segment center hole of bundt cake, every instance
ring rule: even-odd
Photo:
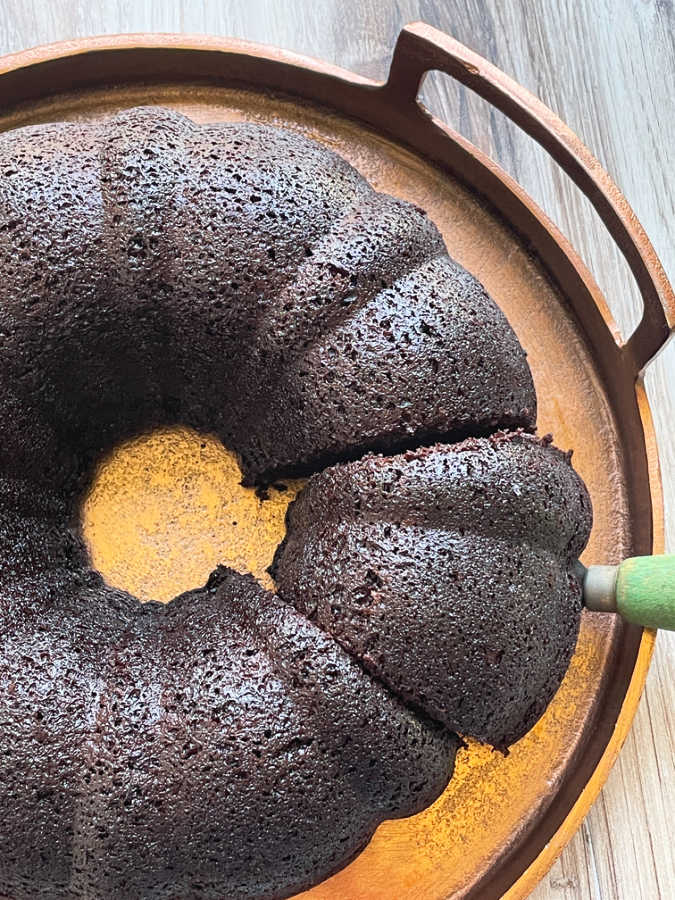
[[[82,527],[93,565],[110,585],[124,589],[143,600],[167,601],[181,592],[201,586],[219,563],[243,572],[251,572],[264,586],[272,586],[266,568],[271,564],[275,549],[285,534],[284,519],[287,506],[299,489],[301,482],[289,482],[261,493],[241,486],[241,473],[235,454],[225,449],[218,440],[184,428],[160,430],[121,445],[100,465],[82,507]]]

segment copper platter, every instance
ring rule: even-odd
[[[409,199],[426,208],[443,232],[451,254],[475,273],[501,305],[529,354],[540,403],[539,432],[552,432],[559,446],[575,448],[575,464],[590,487],[596,522],[585,561],[606,563],[663,550],[662,501],[654,432],[640,373],[665,342],[675,319],[675,300],[654,251],[623,197],[590,153],[553,113],[485,60],[436,30],[417,23],[400,32],[387,83],[376,83],[329,65],[261,46],[200,36],[144,35],[89,39],[35,49],[0,60],[0,130],[54,119],[98,117],[137,103],[176,107],[198,121],[251,119],[290,127],[326,143],[350,160],[378,189]],[[545,716],[506,758],[474,744],[459,755],[457,773],[446,793],[428,810],[413,819],[383,823],[367,850],[347,869],[302,896],[316,900],[440,900],[451,897],[522,898],[530,892],[576,830],[604,782],[630,726],[647,675],[654,634],[598,615],[585,614],[577,650],[566,680]],[[159,585],[144,553],[134,552],[134,525],[122,523],[128,539],[120,571],[113,572],[106,510],[120,508],[120,484],[126,487],[128,505],[145,508],[148,519],[163,519],[157,487],[179,468],[183,478],[207,479],[207,495],[185,499],[172,524],[190,533],[196,549],[216,540],[223,501],[243,511],[237,536],[239,565],[261,571],[270,547],[281,537],[284,499],[275,496],[262,514],[248,496],[225,496],[237,486],[228,454],[187,434],[159,436],[110,464],[96,486],[89,535],[97,530],[95,561],[104,573],[143,596],[195,586],[194,553],[171,556],[166,584]],[[542,145],[590,199],[631,268],[643,298],[644,313],[636,332],[623,344],[596,283],[567,241],[511,178],[463,138],[429,115],[417,101],[421,80],[429,70],[443,70],[491,103]],[[231,550],[217,547],[209,552],[229,562]],[[195,463],[193,442],[204,451]]]

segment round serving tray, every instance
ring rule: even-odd
[[[622,195],[586,148],[547,108],[486,61],[428,25],[415,24],[400,32],[387,82],[379,84],[326,64],[262,46],[200,36],[143,35],[96,38],[43,47],[0,59],[0,130],[51,120],[98,117],[132,105],[159,104],[179,109],[198,121],[249,120],[269,122],[297,130],[331,146],[356,166],[378,189],[411,200],[426,209],[442,231],[451,254],[482,280],[505,312],[529,355],[540,403],[539,431],[553,433],[558,446],[575,448],[575,464],[590,488],[596,520],[585,562],[614,563],[626,556],[663,551],[662,506],[655,439],[640,372],[666,341],[675,316],[675,299],[653,250]],[[302,897],[351,900],[443,900],[450,897],[524,897],[531,891],[577,828],[600,789],[628,731],[646,677],[654,634],[603,616],[585,613],[576,653],[564,683],[543,719],[506,757],[475,744],[459,754],[456,774],[446,792],[430,809],[412,819],[383,823],[368,848],[352,865]],[[423,109],[416,98],[426,71],[441,69],[481,95],[539,141],[588,196],[630,265],[644,301],[643,319],[629,341],[621,343],[602,294],[571,246],[519,186],[486,156]]]

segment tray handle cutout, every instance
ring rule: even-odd
[[[487,60],[444,33],[419,21],[401,30],[395,49],[385,90],[404,102],[418,106],[418,96],[424,76],[431,70],[438,70],[455,79],[497,108],[546,150],[590,201],[624,257],[634,277],[643,300],[644,309],[641,321],[622,349],[632,360],[636,373],[641,371],[663,347],[675,325],[675,295],[656,253],[634,212],[607,172],[579,138],[545,104]]]

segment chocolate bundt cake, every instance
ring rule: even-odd
[[[363,848],[382,819],[413,814],[437,798],[452,774],[459,730],[506,747],[536,720],[562,677],[576,638],[580,595],[570,564],[586,540],[591,513],[587,498],[565,455],[524,434],[478,439],[501,429],[534,429],[537,403],[525,355],[505,318],[474,277],[449,258],[439,233],[421,209],[376,192],[338,155],[292,132],[255,124],[198,125],[170,110],[140,107],[101,121],[43,125],[0,134],[0,819],[0,896],[15,900],[283,898],[308,887],[343,866]],[[263,486],[283,475],[314,473],[289,516],[288,535],[274,562],[281,594],[267,593],[251,578],[220,567],[204,587],[163,604],[142,604],[93,572],[78,526],[82,496],[101,457],[128,437],[174,423],[211,433],[240,456],[245,481]]]
[[[139,108],[100,122],[33,126],[0,135],[0,328],[3,344],[0,381],[17,393],[0,407],[19,438],[0,449],[0,464],[52,478],[54,469],[78,475],[124,437],[156,425],[178,423],[216,434],[228,448],[240,454],[247,483],[316,470],[328,461],[360,456],[363,452],[513,426],[534,427],[536,398],[525,355],[507,321],[477,281],[448,257],[438,231],[419,208],[377,193],[340,156],[291,132],[254,124],[197,125],[171,110]],[[29,443],[19,436],[38,433]]]
[[[458,740],[452,733],[409,710],[379,683],[365,674],[335,642],[252,579],[224,569],[215,572],[204,589],[182,595],[170,604],[142,604],[81,568],[3,587],[2,605],[25,608],[1,643],[0,680],[3,685],[0,783],[5,824],[0,833],[0,896],[67,898],[223,898],[284,896],[307,887],[344,866],[363,848],[382,819],[415,814],[436,798],[451,775]]]
[[[315,474],[288,510],[286,538],[277,551],[272,571],[280,595],[334,638],[370,672],[408,702],[451,729],[503,749],[516,741],[539,719],[562,680],[575,645],[581,609],[581,589],[573,568],[590,534],[591,508],[586,488],[569,463],[569,456],[532,435],[497,433],[490,437],[419,449],[391,457],[371,456]]]

